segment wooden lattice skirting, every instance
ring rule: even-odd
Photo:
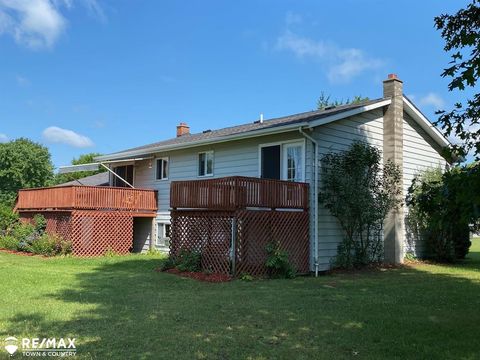
[[[72,247],[73,255],[84,257],[104,255],[107,251],[112,251],[118,254],[127,254],[131,250],[133,243],[133,218],[132,214],[127,212],[105,211],[41,211],[37,212],[20,212],[20,218],[24,221],[32,221],[35,214],[41,214],[47,219],[47,226],[46,231],[49,233],[55,233],[72,242]]]
[[[176,257],[182,249],[193,251],[199,251],[202,255],[202,269],[218,273],[238,275],[245,273],[253,275],[263,275],[267,273],[265,262],[267,258],[266,247],[268,243],[277,242],[280,248],[288,253],[290,262],[298,273],[307,273],[309,269],[309,218],[308,211],[285,211],[255,210],[221,211],[173,210],[171,214],[172,228],[170,247],[170,255]],[[231,250],[233,245],[235,249],[233,258]]]

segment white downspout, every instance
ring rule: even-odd
[[[315,148],[314,163],[314,169],[315,173],[314,178],[314,234],[314,259],[315,273],[315,277],[318,277],[318,271],[319,267],[318,258],[318,202],[318,162],[319,158],[318,147],[318,142],[312,137],[303,131],[303,130],[300,126],[299,131],[306,138],[310,140],[313,144]]]

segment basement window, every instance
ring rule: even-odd
[[[169,247],[170,243],[171,229],[171,225],[168,223],[157,223],[157,232],[156,245],[162,247]]]

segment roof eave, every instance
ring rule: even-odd
[[[451,145],[451,142],[445,137],[443,135],[427,118],[421,111],[417,109],[413,103],[406,97],[404,95],[404,105],[406,105],[404,109],[421,127],[426,133],[442,147],[447,147]]]

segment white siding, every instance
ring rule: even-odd
[[[158,212],[163,213],[168,212],[170,208],[170,182],[177,180],[197,180],[203,178],[197,176],[198,172],[198,153],[203,151],[214,150],[214,170],[213,177],[238,176],[244,176],[259,177],[259,145],[267,143],[274,143],[295,140],[304,141],[304,136],[297,131],[292,132],[255,138],[210,145],[156,154],[157,157],[169,157],[169,176],[168,180],[155,180],[155,165],[153,160],[151,168],[148,165],[150,161],[146,160],[135,163],[135,186],[141,188],[149,188],[158,190]]]
[[[340,151],[348,149],[352,142],[356,140],[365,141],[383,150],[383,114],[382,110],[374,110],[360,115],[354,116],[319,127],[315,129],[313,136],[319,142],[320,160],[322,155],[332,151]],[[336,255],[338,244],[342,241],[343,235],[337,220],[330,214],[328,210],[320,206],[319,211],[319,249],[318,253],[319,269],[321,271],[329,269],[332,261]],[[313,235],[313,221],[311,221],[311,232]]]
[[[416,175],[429,168],[438,168],[445,169],[447,163],[444,158],[440,155],[441,148],[430,137],[409,115],[404,112],[404,118],[403,125],[404,129],[403,148],[403,172],[404,196],[406,196],[413,179]],[[412,234],[405,225],[405,251],[411,251],[417,255],[421,255],[423,247],[420,239],[414,239]],[[407,215],[408,208],[404,207],[405,211],[405,215]]]

